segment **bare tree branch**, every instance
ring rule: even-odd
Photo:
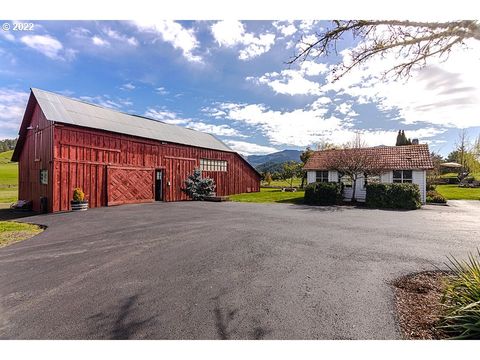
[[[333,20],[333,28],[327,28],[324,32],[316,34],[316,41],[306,43],[304,39],[300,39],[301,49],[286,64],[290,64],[321,56],[327,56],[333,53],[338,55],[337,48],[338,43],[346,34],[352,34],[354,38],[360,38],[364,40],[356,47],[350,51],[350,62],[343,61],[333,67],[332,72],[334,81],[339,79],[354,68],[366,62],[376,56],[385,56],[394,50],[399,63],[383,74],[383,76],[393,73],[397,77],[408,77],[414,68],[420,68],[426,65],[429,59],[435,57],[446,60],[453,49],[459,46],[465,45],[465,40],[470,39],[480,40],[480,25],[478,21],[472,20],[453,21],[440,23],[434,22],[402,21],[394,20]]]

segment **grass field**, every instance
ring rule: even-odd
[[[16,201],[18,197],[18,167],[17,163],[12,163],[10,160],[13,153],[13,150],[9,151],[0,153],[0,207],[4,207],[11,203]]]
[[[449,178],[453,177],[454,178],[458,176],[458,173],[452,172],[448,173],[446,173],[439,176],[442,178]],[[475,180],[480,180],[480,172],[475,172],[470,174]]]
[[[13,150],[9,151],[0,153],[0,207],[5,207],[5,204],[9,204],[16,201],[18,197],[18,167],[17,163],[12,163],[10,160],[13,153]]]
[[[270,186],[275,186],[290,187],[290,181],[282,180],[275,180],[271,182]],[[301,184],[301,178],[294,178],[293,183],[292,182],[293,187],[299,187]],[[267,183],[263,181],[261,182],[261,186],[267,186]]]
[[[37,225],[16,222],[10,221],[0,221],[0,247],[3,247],[13,243],[27,239],[43,231],[43,229]]]
[[[254,193],[247,193],[229,196],[230,200],[240,202],[268,203],[292,203],[299,204],[303,203],[304,191],[290,192],[283,192],[279,189],[261,188],[260,192]]]
[[[448,200],[480,200],[480,188],[467,188],[459,187],[453,184],[448,184],[446,185],[437,185],[436,190]]]

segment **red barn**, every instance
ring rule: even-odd
[[[204,176],[215,179],[217,195],[222,196],[239,193],[259,191],[260,175],[248,162],[213,135],[139,116],[131,115],[37,89],[32,89],[20,129],[18,142],[11,160],[19,162],[19,199],[33,201],[33,210],[53,212],[69,210],[74,188],[81,187],[85,193],[90,207],[157,201],[176,201],[189,199],[181,189],[186,178],[196,168],[200,168]]]

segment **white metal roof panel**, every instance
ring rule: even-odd
[[[228,146],[214,136],[210,134],[182,127],[177,125],[167,124],[156,120],[134,115],[127,114],[121,112],[49,92],[32,87],[32,91],[47,119],[52,121],[108,131],[157,140],[217,150],[233,152]]]

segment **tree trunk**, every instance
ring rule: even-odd
[[[351,203],[357,202],[356,201],[355,196],[356,184],[357,178],[355,177],[351,179],[353,180],[352,184],[352,194]]]

